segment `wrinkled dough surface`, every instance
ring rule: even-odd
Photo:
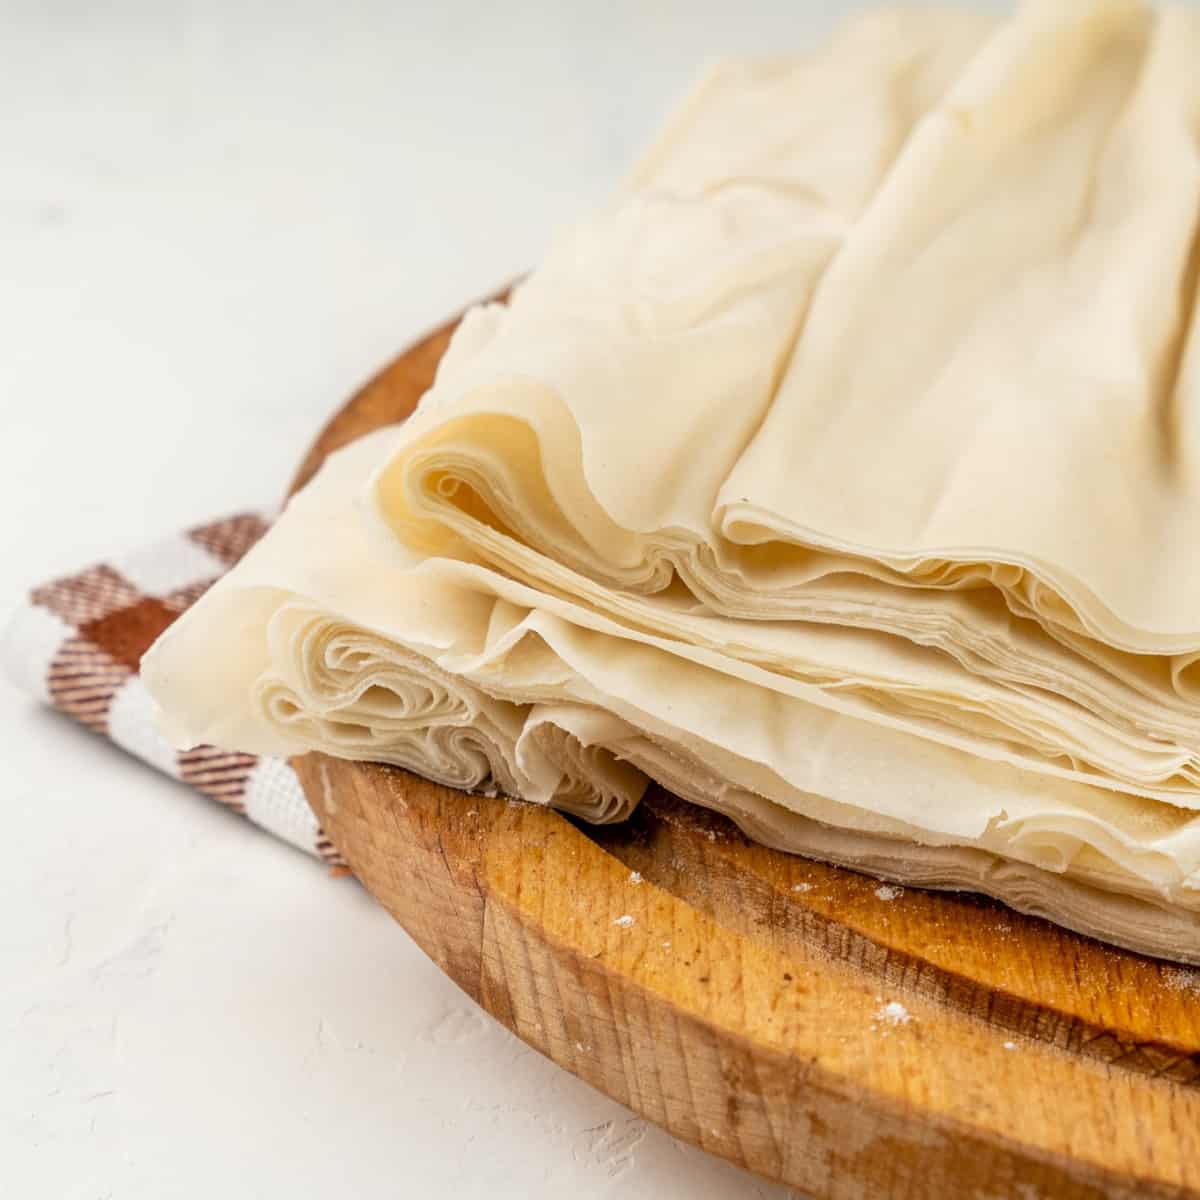
[[[1170,804],[1030,773],[865,720],[820,688],[773,689],[771,673],[744,678],[745,665],[703,649],[632,631],[574,602],[538,592],[481,564],[420,557],[384,564],[375,557],[356,504],[362,477],[394,447],[396,432],[386,430],[335,455],[258,546],[164,635],[143,661],[143,674],[181,742],[216,741],[284,755],[314,748],[343,757],[392,762],[459,787],[490,787],[599,820],[619,819],[630,812],[650,778],[686,798],[731,815],[749,831],[772,830],[770,844],[785,846],[789,828],[807,832],[813,823],[855,839],[883,839],[894,859],[911,852],[913,864],[959,861],[933,848],[975,850],[1007,860],[1049,873],[1080,884],[1073,897],[1135,896],[1152,908],[1200,908],[1193,877],[1200,866],[1200,817]],[[1096,899],[1089,918],[1075,917],[1077,927],[1099,927],[1104,906]],[[202,672],[218,708],[195,682]],[[1051,884],[1031,895],[1058,895]]]
[[[1200,11],[1120,0],[1033,0],[1002,21],[946,10],[881,11],[856,18],[811,56],[718,66],[688,95],[611,200],[559,236],[507,305],[484,305],[467,314],[414,418],[334,456],[256,549],[173,626],[146,657],[142,670],[175,738],[279,754],[309,750],[397,764],[456,787],[495,789],[604,822],[628,815],[650,780],[723,813],[766,843],[926,886],[969,886],[1117,943],[1195,962],[1200,898],[1200,478],[1195,460],[1200,386],[1195,297],[1200,269]]]
[[[1194,807],[1200,799],[1200,564],[1200,496],[1186,433],[1200,382],[1192,367],[1200,201],[1200,12],[1083,0],[1028,4],[1000,25],[945,13],[879,13],[855,23],[807,63],[717,69],[684,104],[613,203],[563,236],[509,305],[477,310],[396,452],[371,481],[368,507],[380,544],[481,559],[537,588],[573,598],[631,627],[686,641],[845,696],[921,736],[1035,771]],[[736,139],[730,121],[759,119]]]

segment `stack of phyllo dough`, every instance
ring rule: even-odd
[[[627,816],[650,780],[734,818],[753,838],[904,882],[980,890],[1102,938],[1179,960],[1200,961],[1200,355],[1195,303],[1200,263],[1200,11],[1115,0],[1040,0],[1001,20],[952,11],[885,11],[858,18],[811,57],[721,65],[694,88],[614,198],[560,236],[510,301],[469,311],[414,417],[336,454],[247,558],[165,634],[142,667],[174,738],[278,755],[310,751],[398,765],[458,788],[488,787],[604,822]]]

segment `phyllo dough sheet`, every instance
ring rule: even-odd
[[[335,456],[254,551],[159,640],[142,669],[176,739],[278,754],[310,750],[398,765],[460,788],[488,787],[604,822],[628,816],[650,780],[728,815],[768,844],[927,886],[974,887],[1087,932],[1157,954],[1200,961],[1200,675],[1200,479],[1193,461],[1200,366],[1193,330],[1200,259],[1200,11],[1113,0],[1034,0],[1003,21],[950,10],[887,10],[858,17],[807,57],[720,65],[692,89],[613,198],[561,233],[510,301],[469,311],[414,417]]]
[[[935,863],[947,864],[946,886],[962,886],[963,872],[978,869],[983,891],[1002,860],[1021,865],[1002,877],[1026,893],[1027,907],[1042,913],[1056,894],[1073,896],[1075,926],[1104,935],[1104,907],[1111,899],[1119,912],[1174,911],[1188,928],[1199,905],[1200,815],[1160,802],[1022,771],[866,718],[829,691],[796,683],[703,648],[639,632],[568,599],[548,596],[479,562],[415,556],[382,564],[374,552],[358,504],[363,476],[393,452],[398,433],[387,429],[335,454],[258,545],[158,641],[141,663],[143,678],[168,715],[168,732],[181,743],[208,742],[283,756],[315,749],[340,757],[393,763],[455,787],[489,789],[565,809],[593,821],[620,820],[632,811],[650,780],[730,816],[753,836],[800,853],[831,839],[842,849],[822,856],[850,862],[856,846],[872,848],[872,869],[906,881],[931,882]],[[1200,957],[1200,939],[1174,945],[1176,955]]]
[[[371,516],[381,536],[429,554],[478,554],[507,574],[643,627],[860,697],[913,730],[1020,766],[1194,806],[1200,777],[1200,716],[1194,667],[1200,647],[1200,494],[1186,431],[1200,391],[1192,332],[1200,203],[1200,12],[1097,1],[1029,4],[996,28],[947,13],[879,14],[854,25],[810,64],[718,70],[683,107],[621,197],[561,237],[510,305],[479,309],[402,445],[370,485]],[[714,151],[726,112],[745,118],[726,155]]]

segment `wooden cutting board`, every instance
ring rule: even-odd
[[[1200,970],[1173,967],[1101,945],[980,898],[895,889],[863,876],[754,846],[726,820],[655,790],[624,826],[590,828],[538,807],[460,793],[397,770],[309,755],[295,762],[317,817],[359,879],[466,993],[531,1046],[608,1095],[691,1143],[818,1198],[1056,1198],[1200,1196]],[[408,414],[427,387],[453,328],[452,322],[404,353],[346,405],[325,429],[297,475],[298,487],[338,445]]]

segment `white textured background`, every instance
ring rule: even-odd
[[[0,607],[34,581],[237,507],[273,502],[323,419],[363,378],[426,327],[535,262],[549,231],[610,185],[700,63],[719,54],[799,48],[849,5],[804,0],[315,4],[235,0],[0,3]],[[473,1008],[359,890],[0,686],[0,788],[6,856],[0,872],[0,1196],[62,1200],[287,1197],[722,1197],[784,1194],[665,1136],[528,1051]]]

